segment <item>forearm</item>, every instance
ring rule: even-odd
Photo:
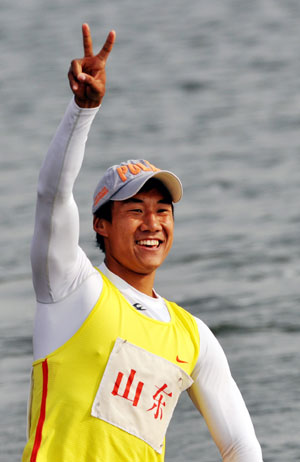
[[[54,301],[65,295],[61,292],[69,289],[67,285],[71,285],[84,258],[83,252],[78,248],[79,230],[79,220],[77,207],[73,198],[73,186],[82,164],[86,142],[89,130],[98,109],[80,109],[72,99],[51,143],[39,175],[35,227],[31,255],[34,287],[39,301],[48,303]]]
[[[67,200],[72,194],[73,186],[82,164],[86,142],[91,125],[98,109],[85,109],[81,108],[75,103],[74,99],[72,99],[58,128],[52,140],[40,171],[38,185],[38,199],[54,202],[55,199]]]
[[[196,406],[203,416],[211,434],[222,456],[223,462],[262,462],[262,458],[261,449],[256,437],[251,419],[241,394],[232,377],[225,355],[220,345],[216,339],[206,326],[197,322],[200,329],[200,343],[202,352],[196,367],[193,373],[194,384],[189,391],[190,396]]]
[[[196,406],[201,412],[205,420],[212,437],[220,452],[223,462],[262,462],[261,448],[256,437],[250,417],[238,389],[233,381],[224,385],[224,389],[218,392],[214,391],[214,385],[208,383],[206,389],[200,391],[195,382],[189,394]]]

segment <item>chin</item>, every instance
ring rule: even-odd
[[[155,271],[161,266],[163,262],[161,261],[158,263],[152,263],[154,262],[145,265],[145,261],[143,265],[141,265],[141,269],[140,273],[145,275],[151,273]]]

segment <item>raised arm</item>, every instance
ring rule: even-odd
[[[115,38],[115,32],[110,32],[102,49],[97,55],[93,57],[91,36],[88,25],[84,23],[82,27],[84,48],[84,57],[72,61],[68,76],[71,88],[75,96],[76,101],[72,100],[60,125],[51,143],[39,175],[35,228],[32,246],[31,257],[33,273],[33,281],[38,301],[44,303],[52,303],[60,300],[76,289],[93,271],[93,267],[79,246],[79,220],[77,207],[73,197],[73,186],[82,164],[87,136],[98,107],[101,102],[105,92],[105,64]]]

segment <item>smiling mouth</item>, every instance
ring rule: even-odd
[[[158,248],[162,242],[162,241],[155,239],[147,239],[143,240],[140,240],[136,241],[136,244],[143,247],[152,248]]]

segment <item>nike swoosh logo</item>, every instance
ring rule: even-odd
[[[176,361],[179,363],[186,363],[186,364],[189,362],[179,359],[178,354],[176,357]]]

